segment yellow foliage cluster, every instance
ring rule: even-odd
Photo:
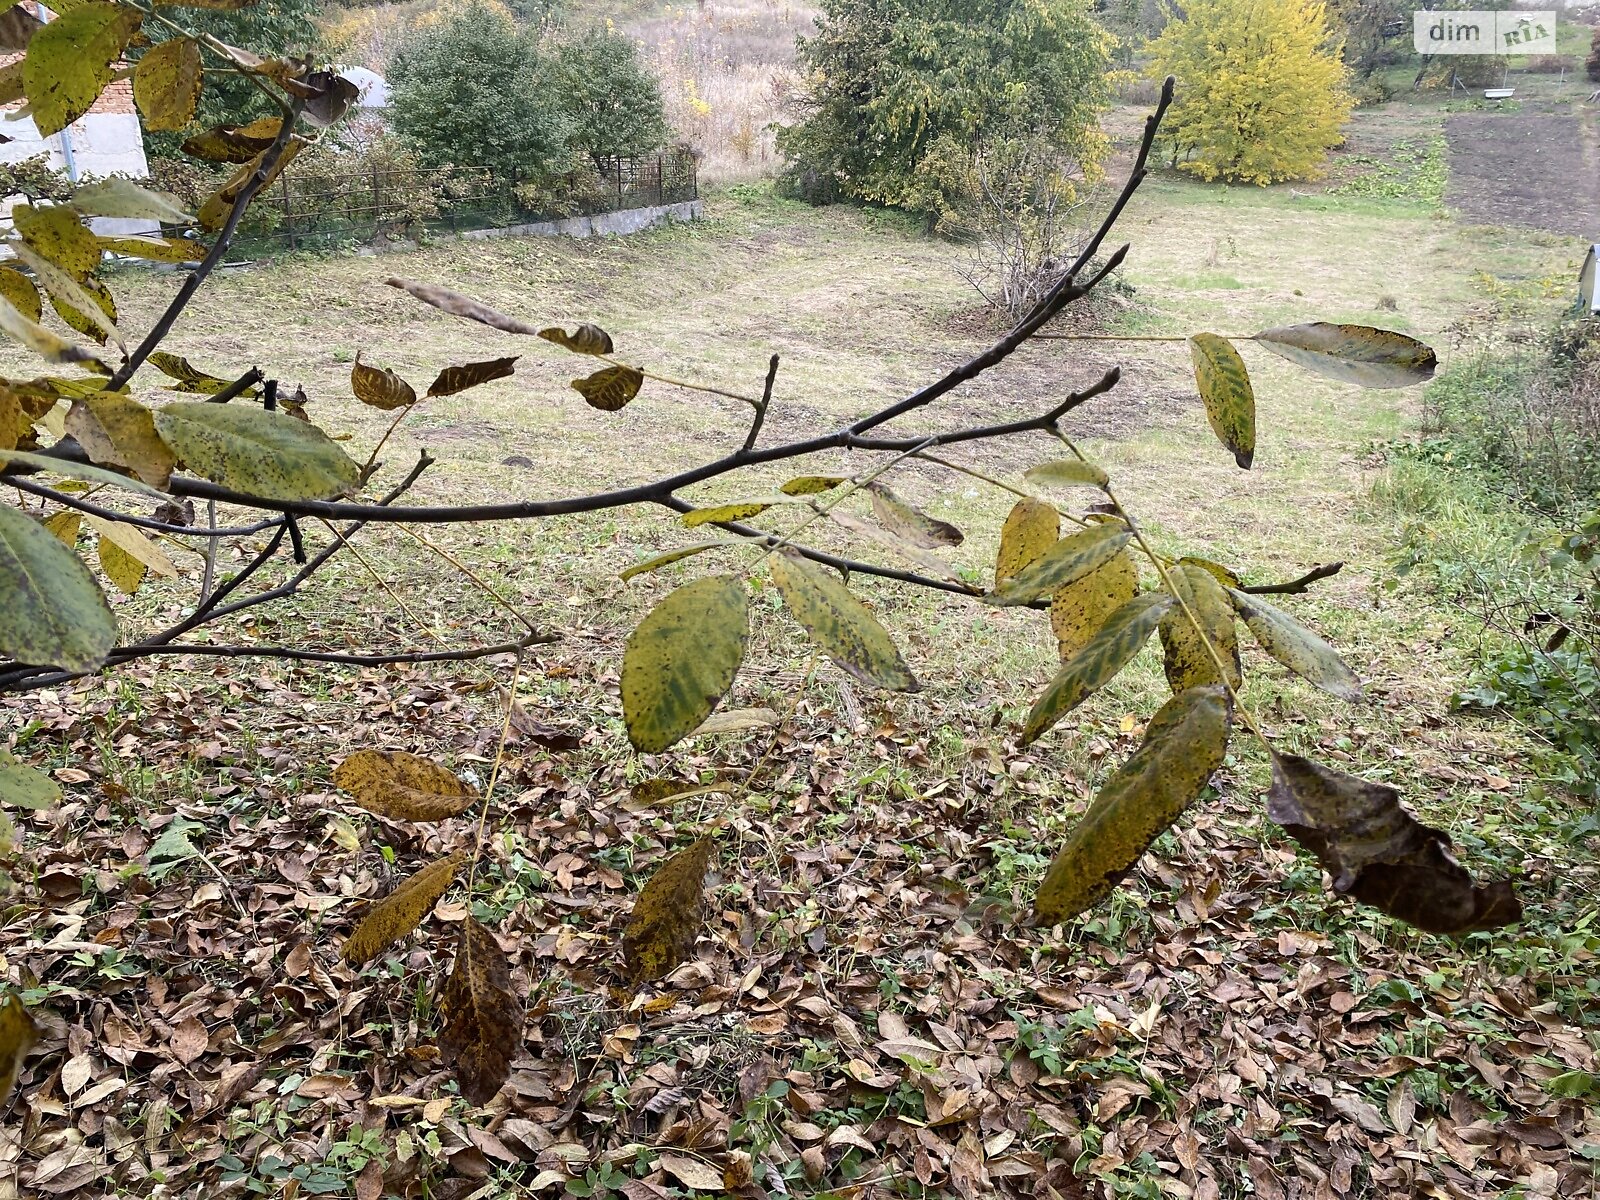
[[[1150,73],[1157,78],[1171,74],[1178,80],[1177,99],[1163,126],[1179,167],[1201,178],[1265,184],[1320,175],[1328,150],[1339,143],[1353,106],[1338,42],[1330,32],[1324,5],[1316,0],[1193,0],[1151,45]]]

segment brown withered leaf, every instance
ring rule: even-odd
[[[428,390],[427,395],[431,397],[452,395],[488,382],[512,376],[517,356],[512,356],[452,366],[443,369]]]
[[[664,862],[640,893],[623,936],[624,961],[629,981],[635,986],[664,977],[690,956],[704,917],[704,880],[713,847],[711,838],[702,838]]]
[[[624,365],[613,365],[571,382],[571,386],[580,393],[592,407],[609,412],[618,411],[629,403],[640,391],[644,382],[644,375],[635,368]]]
[[[377,751],[368,749],[354,752],[343,760],[332,774],[332,780],[337,787],[351,795],[362,808],[392,819],[414,821],[438,821],[457,815],[471,806],[477,799],[477,791],[444,767],[426,758],[401,751]]]
[[[211,162],[246,163],[270,146],[281,129],[281,118],[265,117],[242,126],[222,125],[206,130],[187,139],[180,147],[181,153]]]
[[[463,1095],[474,1105],[483,1105],[493,1098],[507,1078],[521,1040],[522,1008],[512,991],[508,964],[492,932],[470,916],[463,924],[455,964],[439,998],[444,1023],[438,1043],[442,1060],[453,1068]]]
[[[927,549],[958,546],[965,540],[961,531],[949,523],[930,516],[898,496],[885,485],[875,483],[868,486],[874,514],[884,528],[914,545]]]
[[[541,333],[538,327],[501,313],[464,294],[433,284],[392,277],[385,281],[390,286],[404,290],[416,298],[446,313],[472,320],[509,333],[537,336]]]
[[[1502,880],[1480,887],[1450,852],[1448,834],[1419,823],[1402,805],[1396,788],[1369,782],[1296,755],[1273,754],[1273,784],[1268,799],[1268,815],[1319,859],[1332,878],[1334,890],[1371,905],[1404,922],[1433,933],[1457,934],[1520,922],[1523,911],[1510,882]]]
[[[413,387],[390,369],[373,367],[363,363],[358,354],[351,373],[352,392],[361,403],[385,411],[391,411],[416,404],[417,396]]]
[[[559,327],[544,328],[538,332],[538,336],[573,352],[590,356],[609,355],[614,351],[613,341],[604,330],[592,324],[585,323],[579,325],[571,334]]]
[[[0,1104],[8,1098],[20,1072],[23,1061],[37,1039],[38,1029],[17,995],[13,993],[7,996],[0,1006]]]
[[[345,943],[342,954],[347,962],[357,965],[370,961],[416,928],[448,887],[466,858],[465,852],[458,851],[423,868],[404,881],[380,901],[370,908]]]

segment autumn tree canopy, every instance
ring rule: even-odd
[[[1346,87],[1348,73],[1330,31],[1324,4],[1311,0],[1195,0],[1150,45],[1149,73],[1155,78],[1171,74],[1179,80],[1178,98],[1163,130],[1177,166],[1202,179],[1265,184],[1319,175],[1329,149],[1338,144],[1353,104]]]

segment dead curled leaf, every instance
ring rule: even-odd
[[[441,1058],[454,1069],[462,1093],[471,1104],[483,1105],[493,1098],[509,1075],[511,1062],[521,1045],[522,1006],[512,990],[508,963],[491,930],[469,916],[462,926],[455,963],[438,1001],[444,1021],[438,1042]]]
[[[664,977],[690,956],[704,917],[704,878],[710,862],[712,840],[704,837],[665,861],[645,886],[635,904],[623,937],[624,959],[628,977],[635,985]]]
[[[1332,877],[1334,890],[1373,906],[1398,919],[1431,933],[1456,934],[1513,924],[1521,920],[1522,908],[1509,881],[1497,881],[1481,888],[1449,851],[1449,835],[1418,822],[1401,804],[1397,789],[1349,775],[1296,755],[1273,754],[1273,784],[1268,799],[1268,815],[1315,855]]]

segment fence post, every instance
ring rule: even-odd
[[[374,222],[373,241],[375,242],[381,233],[382,225],[382,208],[380,194],[380,173],[378,168],[375,164],[372,168],[373,218]]]
[[[619,155],[615,161],[616,167],[617,194],[615,211],[621,211],[624,203],[623,198],[623,176],[622,159]]]
[[[291,195],[289,190],[287,174],[281,174],[280,179],[282,186],[284,222],[284,228],[290,250],[298,249],[293,226],[293,217]]]

